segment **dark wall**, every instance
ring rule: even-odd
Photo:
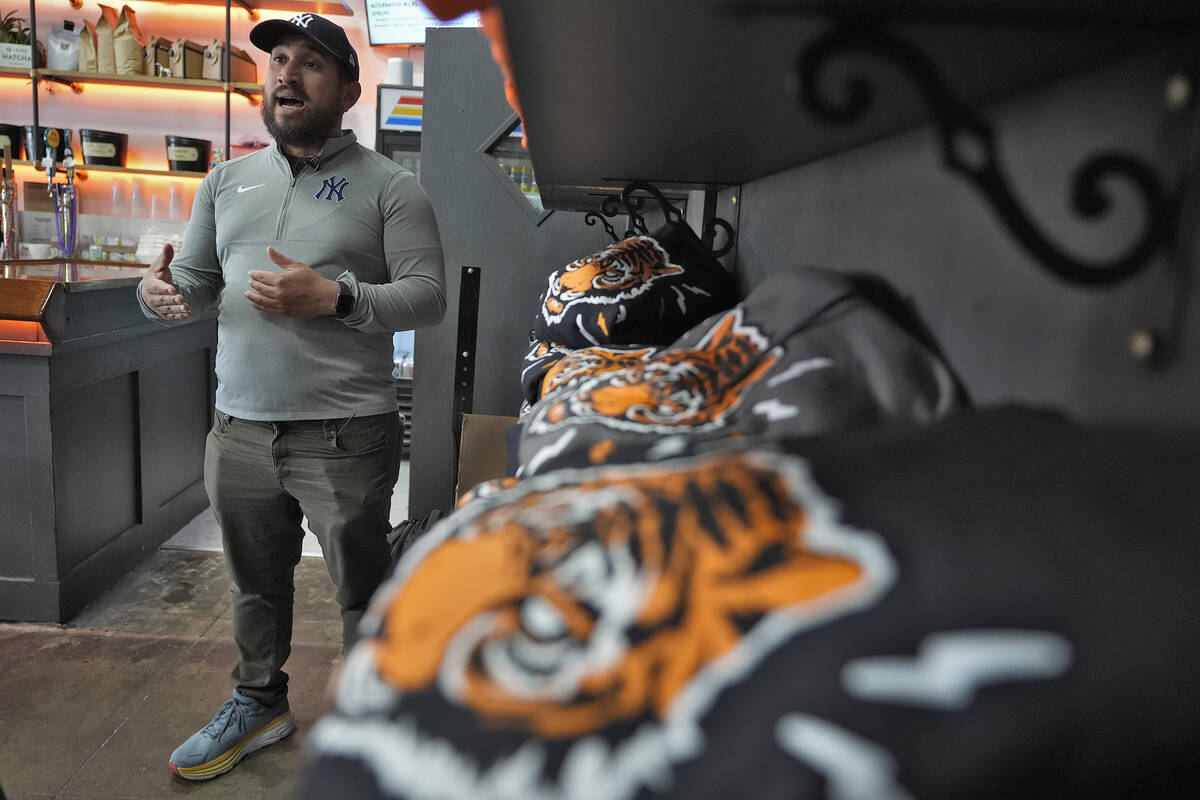
[[[436,508],[449,508],[453,499],[453,472],[456,450],[452,432],[452,394],[460,267],[480,267],[481,280],[473,411],[480,414],[517,415],[520,403],[519,374],[538,297],[550,270],[604,247],[608,241],[602,230],[585,225],[579,213],[554,212],[537,225],[475,151],[514,113],[504,98],[501,76],[482,33],[473,29],[430,29],[425,52],[425,97],[422,142],[422,181],[436,211],[446,256],[448,308],[442,324],[416,332],[409,506],[412,518]]]
[[[963,179],[943,167],[934,129],[926,127],[742,185],[737,266],[740,281],[748,288],[773,270],[800,263],[883,273],[914,298],[979,402],[1022,401],[1064,409],[1089,420],[1135,420],[1200,428],[1196,389],[1200,384],[1200,327],[1187,326],[1179,360],[1164,370],[1154,371],[1130,357],[1131,332],[1163,319],[1177,289],[1165,281],[1167,260],[1159,256],[1147,271],[1110,290],[1070,286],[1039,267],[1007,231],[981,196]],[[1019,198],[1051,238],[1082,258],[1108,258],[1134,239],[1142,223],[1140,203],[1121,181],[1111,181],[1113,213],[1095,224],[1069,211],[1071,177],[1088,157],[1109,150],[1126,151],[1144,160],[1172,187],[1177,187],[1185,167],[1186,141],[1197,141],[1190,108],[1172,112],[1163,101],[1168,78],[1191,70],[1192,61],[1167,54],[1130,61],[1009,100],[984,111],[995,122],[999,154]],[[1185,238],[1179,242],[1188,273],[1195,275],[1195,241]],[[1192,322],[1200,322],[1200,305],[1194,290],[1184,299]]]

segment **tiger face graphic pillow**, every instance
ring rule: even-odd
[[[742,312],[737,309],[722,316],[694,347],[669,348],[658,353],[649,348],[624,351],[592,348],[567,355],[549,370],[542,384],[547,401],[536,408],[530,419],[531,431],[540,433],[566,423],[576,424],[597,421],[609,427],[645,432],[703,431],[722,426],[726,414],[737,407],[745,389],[762,378],[775,364],[780,355],[755,328],[742,324]]]
[[[312,740],[324,755],[354,754],[384,787],[408,797],[419,785],[442,786],[446,797],[559,797],[585,764],[601,757],[605,779],[588,797],[629,798],[654,776],[701,752],[703,716],[727,686],[748,676],[765,656],[796,633],[871,606],[894,581],[894,564],[880,537],[839,524],[834,505],[812,484],[802,460],[777,453],[748,451],[622,469],[562,471],[490,493],[458,510],[418,542],[374,601],[366,623],[376,630],[348,656],[338,696],[338,715],[321,723]],[[595,742],[611,743],[597,754]]]
[[[712,315],[665,348],[595,347],[562,354],[543,374],[542,395],[525,413],[518,445],[518,476],[526,477],[558,468],[658,460],[688,452],[701,441],[717,442],[733,436],[744,442],[763,442],[894,423],[927,423],[943,417],[961,403],[954,374],[942,356],[885,313],[846,276],[814,268],[797,268],[774,273],[731,310]]]
[[[736,302],[734,279],[707,251],[687,226],[669,223],[648,236],[633,236],[601,251],[579,259],[551,273],[539,301],[533,329],[535,339],[571,349],[616,345],[667,345],[708,316],[732,306]]]

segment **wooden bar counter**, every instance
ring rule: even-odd
[[[0,620],[66,622],[130,570],[208,505],[202,482],[203,448],[212,413],[216,332],[215,315],[170,328],[146,320],[138,307],[135,288],[143,271],[139,265],[69,261],[1,261],[0,296]]]

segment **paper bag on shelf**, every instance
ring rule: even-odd
[[[95,26],[96,33],[97,73],[116,74],[116,61],[113,36],[119,21],[119,15],[116,9],[100,3],[101,15]]]
[[[171,41],[159,36],[149,36],[143,49],[143,62],[144,74],[151,76],[170,75],[169,58],[169,52]]]
[[[146,41],[138,26],[135,11],[127,5],[122,7],[113,38],[116,73],[123,75],[144,75],[144,56],[143,49]]]
[[[172,78],[201,78],[203,69],[204,53],[202,46],[197,43],[185,38],[178,38],[171,43],[168,53],[168,63]]]
[[[83,72],[97,72],[98,67],[97,60],[97,36],[95,24],[85,20],[79,34],[79,60],[78,71]]]
[[[257,73],[255,63],[245,51],[230,44],[230,82],[257,83]],[[217,80],[222,80],[222,57],[225,46],[224,39],[214,39],[204,48],[204,55],[203,78]]]

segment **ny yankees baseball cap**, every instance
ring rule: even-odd
[[[347,67],[353,80],[359,80],[359,64],[357,56],[342,27],[331,21],[314,13],[300,13],[287,20],[274,19],[261,22],[252,29],[249,36],[251,42],[259,49],[269,53],[281,37],[290,33],[302,35]]]

